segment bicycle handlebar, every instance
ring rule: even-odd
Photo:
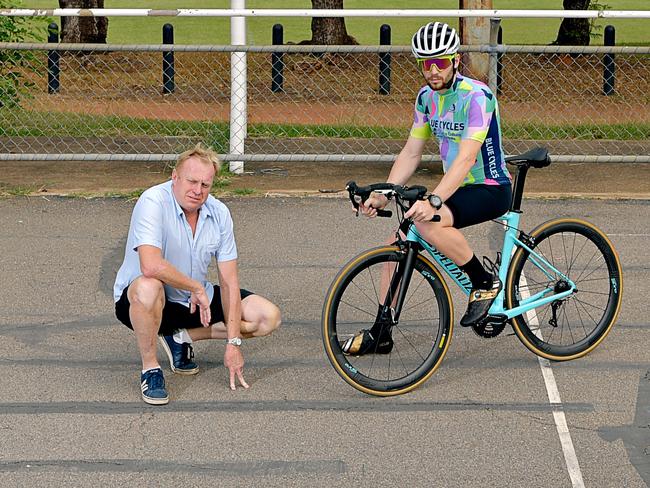
[[[346,185],[346,189],[349,193],[349,196],[353,206],[358,213],[359,203],[364,203],[370,196],[374,192],[379,192],[385,194],[389,200],[394,196],[403,209],[408,208],[416,201],[423,200],[427,192],[427,188],[420,185],[415,185],[410,187],[388,183],[378,183],[360,187],[353,181],[349,181]],[[392,217],[392,211],[387,210],[377,209],[377,216],[382,217]],[[434,222],[440,221],[440,217],[437,213],[433,218]],[[402,202],[408,202],[408,207],[402,204]]]

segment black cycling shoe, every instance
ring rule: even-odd
[[[460,321],[460,325],[464,327],[470,327],[486,317],[489,309],[502,288],[502,284],[500,280],[497,276],[493,276],[492,286],[488,289],[472,289],[470,294],[468,307],[466,312]]]
[[[345,355],[360,356],[370,354],[388,354],[392,351],[393,345],[393,341],[389,332],[385,331],[376,338],[373,334],[371,330],[364,329],[352,337],[341,343],[341,347]]]

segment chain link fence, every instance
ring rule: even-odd
[[[0,55],[20,50],[31,53],[18,69],[22,90],[12,96],[0,90],[0,159],[169,159],[199,141],[215,148],[225,159],[278,161],[295,160],[392,160],[404,144],[412,121],[414,100],[423,80],[406,46],[223,46],[11,44],[0,44]],[[492,52],[498,59],[498,91],[505,151],[510,155],[538,145],[546,145],[551,153],[566,160],[650,161],[650,48],[606,47],[463,46],[462,53]],[[246,127],[232,127],[246,132],[244,156],[229,154],[231,87],[231,52],[247,51],[246,88]],[[437,160],[437,144],[432,140],[427,147],[428,160]],[[476,75],[465,71],[461,62],[461,73],[471,77]],[[59,75],[54,77],[57,57]],[[169,53],[173,53],[173,74]]]

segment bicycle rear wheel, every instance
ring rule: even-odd
[[[392,347],[389,353],[357,356],[344,354],[340,345],[363,329],[371,329],[377,317],[379,307],[384,303],[384,297],[380,296],[382,273],[385,281],[399,272],[401,263],[405,260],[405,253],[394,246],[387,246],[366,251],[352,260],[338,273],[328,291],[323,309],[322,328],[324,347],[329,360],[339,375],[349,384],[360,391],[377,396],[390,396],[405,393],[419,386],[433,374],[446,354],[451,337],[453,312],[449,291],[438,270],[423,255],[418,255],[398,322],[391,327]]]
[[[597,347],[610,331],[620,310],[622,295],[622,273],[617,253],[604,233],[592,224],[578,219],[555,219],[542,224],[531,233],[534,240],[533,250],[545,258],[549,263],[575,283],[577,289],[564,299],[555,301],[513,318],[513,329],[523,344],[536,354],[551,360],[564,361],[582,357]],[[513,257],[506,282],[506,302],[509,309],[518,306],[521,301],[548,288],[554,289],[556,293],[568,288],[567,282],[546,266],[537,267],[533,256],[523,248],[519,248]]]

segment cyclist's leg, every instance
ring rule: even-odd
[[[449,205],[444,204],[438,213],[442,219],[438,222],[419,222],[415,224],[418,231],[426,240],[432,244],[442,253],[452,260],[458,265],[463,264],[471,259],[473,252],[465,237],[454,225],[455,217]]]
[[[469,185],[458,189],[445,203],[441,209],[441,221],[437,223],[420,223],[417,228],[421,234],[461,268],[469,277],[473,288],[468,305],[468,310],[461,320],[461,325],[469,326],[485,317],[490,306],[503,286],[498,277],[485,270],[459,229],[487,221],[504,214],[509,207],[511,199],[511,186]]]

